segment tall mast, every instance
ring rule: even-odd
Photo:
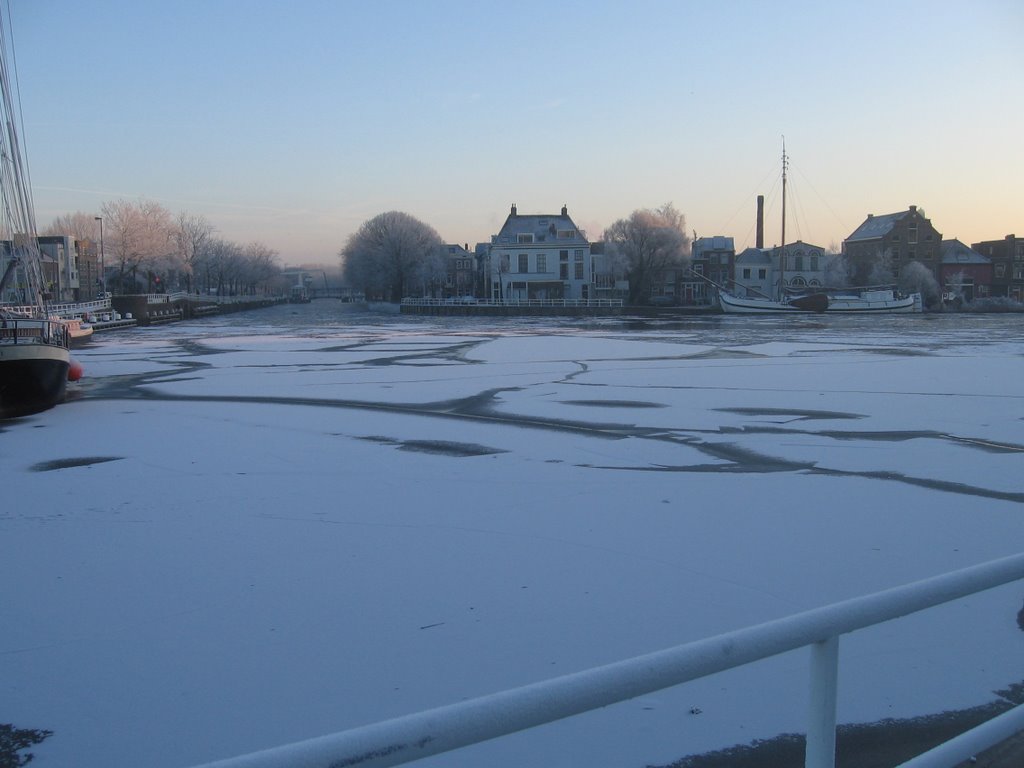
[[[785,148],[785,140],[783,135],[782,170],[782,210],[781,243],[779,257],[780,291],[780,297],[784,295],[784,290],[785,254],[784,250],[786,242],[786,190],[788,161]]]

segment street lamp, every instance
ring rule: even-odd
[[[106,282],[105,271],[104,254],[103,231],[103,218],[98,216],[94,218],[99,222],[100,234],[100,261],[101,283],[103,295],[103,298],[106,298]]]

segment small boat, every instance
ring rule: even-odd
[[[90,340],[94,332],[94,327],[82,317],[65,318],[63,321],[68,330],[70,345],[73,347],[81,346]]]
[[[80,367],[75,363],[75,374],[71,372],[69,329],[62,319],[48,316],[43,302],[41,258],[25,161],[17,135],[18,113],[14,106],[17,102],[11,88],[11,68],[7,59],[9,49],[2,17],[0,20],[0,118],[7,129],[0,132],[0,199],[4,245],[0,263],[5,262],[0,277],[0,303],[10,287],[17,286],[16,292],[22,306],[0,304],[0,419],[29,414],[48,409],[64,399],[69,375],[80,375]]]

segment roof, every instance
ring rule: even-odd
[[[761,264],[770,265],[772,260],[768,249],[760,249],[753,247],[749,247],[736,256],[736,265],[745,264]]]
[[[734,241],[733,237],[719,236],[697,238],[692,244],[692,252],[695,257],[699,257],[699,254],[703,252],[721,252],[725,251],[734,252],[735,250]]]
[[[990,259],[979,253],[955,238],[949,240],[943,240],[940,245],[941,261],[944,264],[986,264],[991,263]]]
[[[588,244],[585,234],[578,229],[565,208],[558,214],[533,214],[519,215],[514,204],[511,211],[499,233],[492,238],[492,244],[499,246],[522,245],[527,243],[521,242],[520,235],[532,235],[533,244],[576,246]]]
[[[890,233],[896,223],[911,212],[902,210],[902,212],[877,216],[871,215],[847,238],[847,242],[879,239]]]

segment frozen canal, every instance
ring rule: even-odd
[[[656,322],[412,318],[342,312],[343,305],[325,300],[197,322],[105,333],[76,354],[87,374],[66,405],[0,426],[0,548],[0,722],[55,732],[35,750],[38,768],[177,768],[291,742],[576,671],[1009,555],[1024,550],[1024,316],[714,318]],[[425,766],[570,766],[636,768],[805,728],[807,654],[803,651],[421,763]],[[1024,584],[1016,584],[846,637],[841,642],[839,719],[845,723],[914,716],[985,703],[1024,678]]]

